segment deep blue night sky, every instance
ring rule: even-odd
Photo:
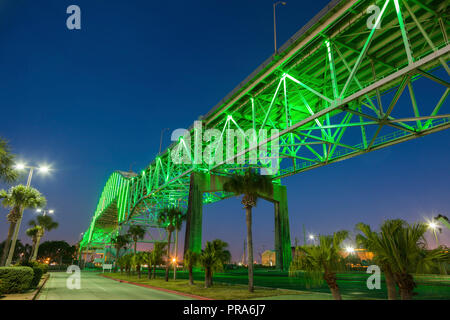
[[[113,170],[139,170],[146,166],[158,151],[161,128],[186,128],[200,115],[205,114],[232,89],[273,53],[272,0],[187,1],[63,0],[10,0],[0,2],[0,92],[1,114],[0,136],[8,140],[18,158],[32,164],[49,163],[55,169],[50,177],[34,176],[32,184],[47,196],[49,208],[55,209],[60,228],[46,235],[46,239],[75,242],[88,226],[104,183]],[[288,191],[292,243],[295,238],[302,239],[302,223],[308,232],[324,234],[341,229],[352,230],[357,222],[363,221],[377,227],[384,218],[403,218],[410,222],[421,221],[441,213],[450,217],[450,147],[450,131],[448,130],[285,179]],[[241,255],[245,232],[245,217],[239,200],[235,198],[204,207],[204,241],[219,238],[229,242],[235,260]],[[287,0],[288,5],[278,8],[278,41],[281,45],[327,4],[326,0],[313,1]],[[255,252],[273,248],[273,206],[261,200],[254,212],[254,238]],[[80,5],[82,13],[82,30],[75,31],[66,29],[66,8],[72,4]],[[0,208],[0,240],[5,239],[7,230],[6,209]],[[450,245],[450,232],[445,229],[439,239]],[[31,219],[33,211],[25,211],[24,223]],[[20,237],[25,240],[26,225],[22,224]],[[164,146],[170,142],[166,132]]]

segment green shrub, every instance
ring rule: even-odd
[[[27,266],[33,268],[38,267],[42,269],[42,274],[44,274],[48,272],[48,265],[43,263],[40,263],[36,261],[26,260],[28,261],[22,261],[16,266]]]
[[[46,274],[48,271],[49,267],[48,265],[44,263],[40,263],[39,265],[42,269],[43,270],[43,274]]]
[[[10,293],[19,293],[24,291],[30,288],[30,285],[33,279],[34,273],[33,269],[30,267],[0,267],[0,292],[7,294]]]
[[[38,267],[34,267],[32,268],[34,273],[33,278],[30,285],[31,288],[34,288],[38,286],[43,274],[43,270],[39,265]]]

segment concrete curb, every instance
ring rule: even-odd
[[[49,278],[50,278],[50,274],[48,273],[46,278],[44,280],[41,286],[38,287],[32,299],[30,300],[36,300],[36,299],[39,294],[41,290],[44,286]]]
[[[185,293],[177,291],[167,289],[153,286],[145,284],[137,283],[125,280],[121,280],[111,277],[101,274],[99,275],[101,276],[110,279],[120,282],[131,284],[143,287],[161,291],[169,293],[175,294],[192,298],[199,300],[215,300],[215,299],[199,296]]]

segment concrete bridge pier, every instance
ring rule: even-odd
[[[184,251],[185,252],[189,249],[200,254],[202,247],[202,221],[203,193],[208,192],[212,192],[223,191],[223,184],[230,178],[207,173],[195,172],[191,174],[186,225],[186,229]],[[261,194],[260,197],[274,203],[275,242],[274,246],[276,253],[276,267],[280,270],[288,270],[292,259],[287,198],[286,187],[278,184],[274,184],[273,193],[272,195]]]

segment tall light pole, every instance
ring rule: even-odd
[[[31,186],[31,182],[33,175],[33,173],[35,169],[44,174],[48,173],[51,169],[47,166],[42,166],[38,167],[34,166],[28,166],[22,163],[18,163],[15,167],[16,171],[17,170],[29,169],[29,172],[27,182],[27,188]],[[10,266],[13,256],[17,239],[21,223],[23,216],[23,208],[20,209],[21,213],[21,214],[14,231],[13,237],[9,251],[8,257],[6,261],[5,266]]]
[[[276,26],[276,6],[279,4],[286,5],[286,2],[282,1],[278,1],[274,3],[273,4],[273,12],[274,30],[274,53],[276,56],[277,52],[277,43]]]

